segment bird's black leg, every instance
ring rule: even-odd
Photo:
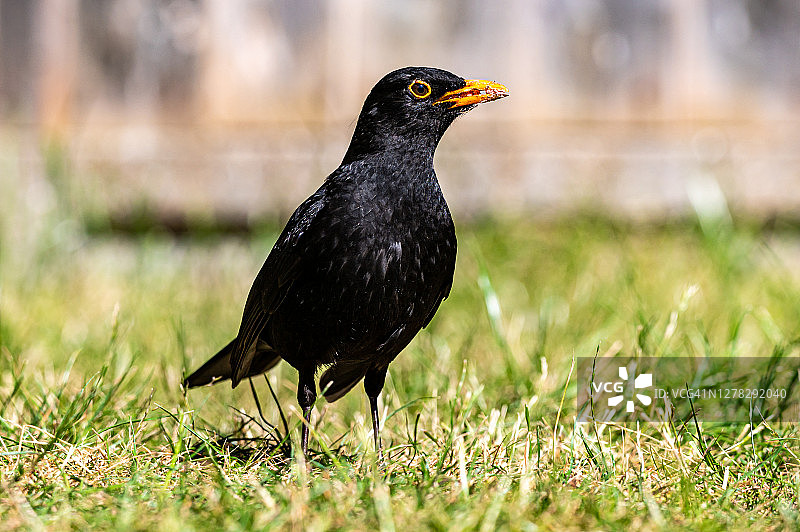
[[[379,461],[383,463],[382,445],[380,440],[379,427],[378,400],[378,396],[368,396],[370,404],[371,415],[372,419],[373,431],[376,452],[378,453]]]
[[[297,396],[298,402],[303,411],[304,422],[301,431],[301,447],[304,455],[307,455],[308,448],[309,428],[310,418],[313,405],[316,399],[316,393],[314,379],[314,372],[312,368],[311,370],[300,370],[299,375],[298,389]]]
[[[366,373],[364,384],[366,393],[369,399],[372,420],[375,449],[378,454],[380,463],[383,464],[383,459],[382,448],[380,438],[380,432],[378,410],[378,398],[383,388],[387,371],[388,368],[377,369],[373,368]]]

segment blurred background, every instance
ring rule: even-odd
[[[504,2],[411,0],[406,2],[346,0],[0,0],[0,192],[9,198],[5,220],[12,232],[25,231],[36,217],[60,208],[91,230],[133,230],[151,223],[180,232],[195,224],[231,230],[246,229],[257,220],[284,218],[341,160],[365,95],[381,75],[404,65],[438,66],[470,78],[491,78],[510,86],[511,98],[474,111],[449,131],[437,154],[437,171],[454,214],[461,219],[497,212],[549,217],[586,210],[624,219],[659,221],[694,213],[698,209],[727,209],[760,219],[797,218],[800,199],[800,3],[794,0],[518,0]]]

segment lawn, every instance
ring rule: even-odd
[[[774,529],[799,527],[800,465],[797,424],[768,420],[752,425],[686,422],[597,425],[577,422],[573,359],[582,356],[798,356],[800,352],[800,236],[792,223],[763,224],[724,215],[642,226],[582,213],[548,221],[506,216],[458,222],[460,247],[453,291],[433,321],[393,363],[382,399],[385,469],[377,468],[362,387],[332,405],[318,403],[314,411],[310,467],[276,448],[267,421],[286,432],[264,378],[254,379],[261,415],[247,381],[235,391],[224,385],[183,393],[181,377],[226,343],[237,328],[244,296],[280,227],[266,224],[249,236],[172,236],[156,230],[123,237],[95,229],[89,235],[63,205],[21,224],[19,216],[1,215],[0,291],[0,525],[1,529],[262,530],[385,530]],[[295,441],[299,436],[294,370],[283,364],[269,375]]]

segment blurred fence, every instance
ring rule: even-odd
[[[580,0],[442,1],[280,0],[0,0],[0,118],[8,129],[33,131],[29,138],[62,141],[80,193],[116,212],[144,203],[161,210],[261,214],[286,209],[310,192],[342,156],[363,97],[380,75],[409,63],[439,66],[469,77],[491,77],[509,85],[513,97],[474,113],[450,132],[439,153],[440,174],[449,197],[469,213],[493,208],[550,211],[587,206],[646,217],[680,214],[692,207],[691,191],[717,186],[736,207],[758,213],[794,211],[800,203],[800,2],[793,0]],[[21,149],[20,177],[36,179],[38,151]]]

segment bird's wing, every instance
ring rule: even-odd
[[[280,305],[302,269],[303,255],[297,251],[304,248],[303,242],[313,230],[314,223],[325,205],[325,195],[323,187],[301,204],[291,217],[259,272],[251,288],[244,308],[242,321],[231,352],[232,384],[234,388],[247,374],[256,351],[250,348],[256,341],[272,315]]]

